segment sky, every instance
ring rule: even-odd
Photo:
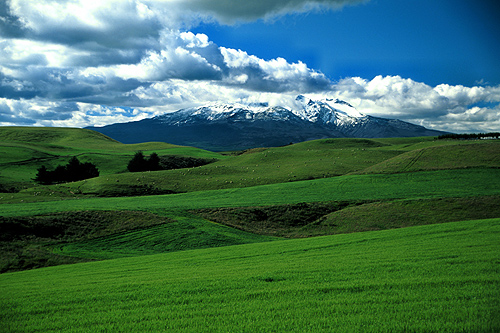
[[[256,0],[249,1],[227,0],[0,0],[0,126],[33,126],[86,127],[138,120],[186,108],[215,102],[240,103],[261,102],[293,108],[295,96],[302,94],[314,99],[337,98],[347,101],[361,112],[373,116],[398,119],[435,129],[459,133],[500,131],[500,5],[497,0]]]

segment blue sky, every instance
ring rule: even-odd
[[[216,44],[243,50],[265,59],[281,57],[293,62],[302,61],[312,68],[319,70],[333,80],[353,76],[371,78],[377,75],[396,75],[433,85],[444,83],[472,86],[479,82],[500,83],[500,5],[493,1],[435,0],[373,0],[366,3],[347,7],[337,11],[321,10],[304,14],[291,14],[277,19],[263,20],[233,26],[206,23],[192,30],[207,34]]]
[[[178,0],[7,0],[0,2],[0,125],[51,126],[86,127],[143,119],[184,108],[216,102],[261,102],[293,108],[295,98],[299,93],[315,99],[338,98],[347,101],[363,113],[375,116],[400,119],[431,128],[455,132],[481,132],[500,131],[500,25],[498,0],[428,0]]]

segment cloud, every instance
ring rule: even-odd
[[[146,45],[149,39],[155,40],[163,26],[159,18],[158,14],[149,9],[143,2],[127,0],[110,0],[97,2],[80,0],[69,0],[65,1],[53,0],[39,0],[34,2],[25,0],[9,0],[10,7],[8,11],[11,17],[17,18],[17,22],[21,22],[24,35],[29,38],[67,45],[80,45],[81,47],[92,48],[97,45],[101,45],[107,48],[112,47],[140,47]]]
[[[359,0],[259,0],[240,2],[242,1],[224,0],[182,0],[182,7],[187,10],[191,10],[212,17],[219,22],[226,24],[233,24],[242,21],[251,21],[262,18],[267,19],[291,13],[297,13],[309,11],[316,9],[338,9],[347,5],[355,5],[367,1]]]
[[[498,130],[500,115],[500,86],[490,86],[482,80],[474,87],[442,84],[434,87],[399,76],[377,76],[370,79],[355,77],[333,82],[322,73],[310,68],[303,61],[290,62],[283,58],[265,60],[244,51],[217,45],[206,34],[194,34],[188,29],[203,21],[234,24],[260,19],[272,19],[283,15],[314,10],[331,10],[367,2],[362,0],[259,0],[242,2],[229,0],[105,0],[97,2],[81,0],[9,0],[0,2],[0,125],[74,126],[79,127],[135,120],[210,102],[267,102],[271,105],[294,106],[295,95],[305,93],[317,98],[330,97],[346,100],[364,113],[381,117],[396,118],[448,131]]]
[[[24,33],[23,29],[23,25],[19,17],[13,15],[10,7],[8,1],[2,1],[0,4],[0,35],[8,37],[21,37]]]
[[[330,82],[324,75],[308,68],[301,62],[291,64],[281,58],[265,61],[249,55],[242,51],[220,47],[210,42],[208,36],[179,30],[200,19],[219,19],[226,22],[260,16],[267,17],[281,13],[299,11],[318,7],[331,8],[360,2],[356,1],[289,1],[256,1],[245,3],[186,0],[111,0],[96,2],[80,0],[41,0],[34,2],[26,0],[9,0],[0,6],[1,21],[7,29],[1,30],[0,71],[2,81],[0,96],[17,99],[39,97],[78,100],[85,102],[109,101],[111,96],[118,98],[114,104],[126,102],[126,95],[114,94],[129,87],[133,89],[165,80],[180,79],[189,81],[202,80],[215,80],[222,85],[237,86],[256,91],[316,91],[326,88]],[[241,66],[235,66],[235,56],[242,62]]]
[[[323,74],[310,69],[303,62],[293,63],[288,63],[284,58],[279,58],[266,61],[257,57],[249,55],[243,51],[221,47],[220,49],[228,69],[229,69],[226,82],[228,84],[245,87],[251,90],[259,91],[282,92],[308,92],[324,90],[330,86],[330,80]]]
[[[443,84],[433,87],[426,84],[397,76],[377,76],[371,80],[359,78],[345,78],[334,85],[334,92],[332,96],[343,99],[357,107],[359,111],[375,116],[390,118],[396,118],[434,128],[453,132],[493,130],[498,127],[500,116],[500,86],[481,86],[467,87],[460,85],[451,85]],[[479,104],[487,105],[482,107],[476,106]]]
[[[235,86],[255,91],[296,92],[307,92],[323,90],[330,86],[330,81],[323,74],[310,69],[303,62],[291,63],[282,58],[272,59],[267,61],[248,54],[244,51],[220,47],[211,42],[206,35],[187,32],[170,31],[163,34],[161,41],[163,46],[161,50],[147,52],[140,62],[133,64],[123,64],[111,66],[88,67],[81,72],[85,75],[113,77],[118,77],[124,79],[135,79],[145,82],[159,82],[167,80],[178,79],[189,81],[204,80],[217,81],[220,85]]]

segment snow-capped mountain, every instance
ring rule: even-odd
[[[245,149],[255,147],[278,146],[314,139],[327,138],[357,137],[364,138],[393,137],[430,136],[443,134],[443,132],[430,130],[420,126],[397,120],[372,117],[359,112],[347,102],[335,99],[312,100],[300,94],[296,99],[294,107],[270,106],[266,103],[252,104],[230,104],[216,103],[185,109],[140,121],[90,128],[124,143],[136,143],[154,141],[161,141],[176,144],[193,146],[216,151]]]
[[[356,123],[360,120],[366,118],[367,116],[361,113],[348,103],[337,99],[328,99],[317,101],[312,100],[301,95],[299,95],[296,99],[301,108],[291,111],[293,112],[302,118],[313,122],[317,122],[339,126]]]
[[[286,108],[278,106],[271,107],[266,103],[250,104],[246,105],[242,104],[224,104],[216,103],[193,108],[183,109],[173,113],[160,116],[153,118],[167,124],[174,125],[190,124],[201,121],[242,120],[260,120],[264,119],[291,120],[296,117],[314,123],[336,126],[341,126],[355,124],[368,117],[358,111],[346,101],[328,99],[317,101],[312,100],[301,95],[296,98],[297,108]]]

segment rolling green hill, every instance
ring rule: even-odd
[[[39,199],[32,194],[47,196],[53,192],[61,196],[72,196],[76,193],[95,196],[125,196],[147,194],[177,193],[247,187],[262,185],[332,177],[355,173],[387,173],[455,169],[475,167],[500,167],[500,140],[479,141],[437,140],[430,138],[410,138],[394,139],[331,139],[310,141],[284,147],[249,150],[238,155],[226,156],[186,147],[161,149],[161,144],[154,150],[154,143],[146,144],[151,151],[157,151],[161,154],[172,154],[219,159],[218,162],[195,168],[139,173],[126,173],[126,165],[136,147],[125,146],[127,150],[82,153],[85,161],[90,160],[99,166],[103,165],[103,171],[100,177],[74,183],[47,187],[30,188],[21,199],[26,201]],[[17,169],[26,175],[28,170]],[[30,170],[32,175],[34,166]]]
[[[63,147],[86,148],[93,148],[105,146],[112,146],[119,143],[118,142],[104,135],[94,131],[72,128],[57,128],[35,127],[2,127],[0,130],[0,142],[5,143],[15,143],[33,145],[38,145],[56,149],[61,146]]]
[[[362,173],[385,173],[412,172],[424,170],[457,169],[461,168],[484,167],[500,167],[500,162],[499,145],[494,142],[482,142],[473,142],[475,143],[448,145],[429,147],[412,150],[369,167],[363,170]]]
[[[16,192],[20,189],[35,187],[33,180],[39,167],[44,165],[50,169],[54,168],[58,165],[65,165],[72,156],[76,156],[83,162],[91,162],[96,164],[102,176],[119,173],[127,171],[127,163],[137,151],[143,151],[146,155],[155,152],[160,155],[177,155],[213,159],[223,159],[222,155],[191,147],[183,147],[164,143],[122,144],[99,133],[90,130],[69,128],[6,127],[0,127],[0,185],[5,191]]]

